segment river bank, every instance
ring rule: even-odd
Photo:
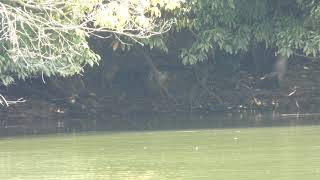
[[[73,129],[86,130],[92,129],[97,121],[116,122],[118,118],[130,121],[138,117],[166,114],[172,114],[201,115],[224,112],[228,113],[241,112],[272,112],[280,114],[320,113],[320,64],[316,61],[292,59],[289,63],[285,78],[277,86],[273,86],[274,80],[266,81],[259,76],[243,70],[235,71],[227,71],[225,67],[223,72],[217,64],[200,65],[193,69],[188,66],[177,66],[178,63],[171,63],[172,67],[163,65],[162,71],[168,73],[170,77],[163,88],[151,83],[147,71],[138,67],[124,66],[122,70],[115,74],[111,86],[102,86],[101,81],[96,78],[97,69],[90,70],[83,76],[77,76],[69,78],[50,78],[45,83],[40,79],[33,79],[18,83],[8,88],[4,88],[0,91],[8,99],[16,100],[22,97],[27,101],[6,107],[2,106],[0,110],[0,128],[23,129],[26,125],[32,129],[49,129],[53,131],[60,128],[69,131]]]

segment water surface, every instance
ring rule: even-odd
[[[199,179],[240,180],[299,180],[303,179],[314,180],[320,179],[320,126],[306,126],[263,127],[255,128],[235,128],[221,129],[217,128],[157,131],[127,132],[105,133],[101,132],[97,133],[64,134],[45,136],[31,136],[0,139],[0,179],[11,180],[77,180],[148,179],[152,180],[171,179]]]

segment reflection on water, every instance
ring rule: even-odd
[[[111,119],[109,118],[99,121],[97,126],[95,130],[165,130],[192,129],[223,128],[253,127],[297,126],[300,125],[316,125],[320,124],[320,114],[283,114],[271,112],[259,113],[261,112],[252,111],[254,112],[249,112],[217,113],[213,115],[211,114],[195,114],[190,116],[190,114],[160,114],[144,116],[133,116],[129,118],[121,119]]]
[[[26,180],[73,180],[150,179],[202,179],[241,180],[253,179],[266,180],[299,180],[303,179],[316,180],[320,179],[320,141],[318,121],[316,117],[307,115],[297,118],[292,115],[278,116],[278,118],[271,114],[266,115],[234,114],[224,115],[220,114],[213,118],[208,116],[188,118],[167,115],[167,119],[156,118],[134,122],[123,121],[112,123],[113,127],[123,130],[127,122],[130,126],[130,130],[146,129],[149,131],[76,133],[45,136],[8,137],[0,139],[0,179],[11,180],[21,179]],[[107,129],[111,126],[110,122],[103,124],[103,129]],[[140,124],[149,124],[142,128]]]
[[[292,126],[305,125],[316,125],[320,124],[320,114],[283,114],[272,112],[268,112],[262,113],[258,111],[248,111],[246,112],[232,112],[226,113],[204,114],[175,113],[143,114],[137,114],[133,113],[126,117],[102,117],[99,119],[66,119],[68,120],[57,119],[56,123],[52,122],[46,122],[46,120],[36,121],[33,123],[9,126],[0,126],[0,136],[26,135],[31,134],[65,133],[85,131],[130,131],[153,130],[172,130],[195,129],[220,128],[258,127]]]

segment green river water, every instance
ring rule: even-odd
[[[275,127],[255,127],[245,128],[241,127],[231,128],[213,128],[170,130],[157,130],[122,132],[97,132],[64,134],[33,136],[7,137],[0,139],[0,180],[7,180],[119,180],[125,179],[146,180],[178,179],[243,180],[320,180],[320,126],[314,125],[293,125]]]

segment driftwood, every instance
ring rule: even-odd
[[[8,100],[2,95],[0,93],[0,104],[3,106],[8,107],[10,105],[24,102],[26,101],[22,98],[20,98],[14,101]]]
[[[281,114],[282,117],[294,117],[301,116],[299,117],[312,116],[320,116],[320,113],[305,113],[299,114],[301,113],[295,113],[291,114]]]

